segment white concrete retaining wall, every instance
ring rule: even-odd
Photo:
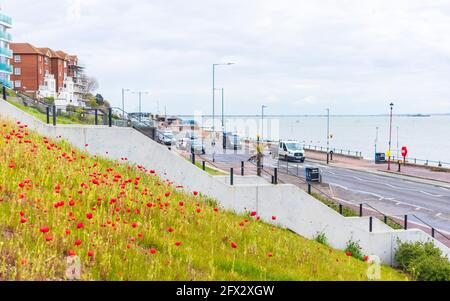
[[[43,123],[6,102],[0,100],[0,115],[15,120],[21,121],[45,136],[56,138],[60,136],[78,148],[85,148],[85,144],[89,144],[87,149],[90,153],[113,159],[127,158],[130,162],[142,165],[157,171],[161,177],[169,179],[189,191],[199,191],[213,198],[217,199],[224,208],[240,213],[247,211],[257,211],[264,221],[272,224],[272,216],[276,216],[278,225],[289,229],[307,238],[312,239],[316,237],[318,233],[325,233],[331,246],[338,249],[345,249],[348,240],[359,241],[364,253],[368,255],[378,255],[384,264],[394,264],[394,257],[397,239],[404,241],[433,241],[448,257],[450,253],[447,247],[420,230],[393,230],[377,219],[373,220],[373,232],[369,233],[369,218],[345,218],[312,197],[294,185],[273,185],[254,177],[236,177],[234,186],[229,185],[229,177],[215,177],[208,174],[184,159],[131,128],[111,128],[99,126],[59,125],[55,127]]]

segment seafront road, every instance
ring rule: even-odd
[[[329,185],[329,192],[335,200],[356,206],[363,203],[387,215],[402,218],[408,214],[411,227],[415,224],[420,226],[427,224],[445,233],[450,238],[450,184],[437,181],[426,181],[422,179],[411,177],[400,177],[396,175],[371,169],[344,167],[343,164],[333,163],[329,165],[319,160],[309,158],[314,156],[307,156],[306,163],[293,163],[275,159],[267,152],[264,161],[265,170],[270,171],[278,167],[280,174],[288,170],[290,175],[297,175],[304,179],[304,167],[320,167],[322,174],[323,183]],[[236,173],[239,173],[238,168],[242,161],[247,161],[250,156],[248,152],[227,150],[225,154],[221,148],[217,147],[215,156],[215,166],[227,170],[231,167],[235,167]],[[211,147],[207,145],[205,159],[212,162],[213,156],[213,151]]]

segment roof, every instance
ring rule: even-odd
[[[42,51],[41,49],[37,48],[32,45],[28,43],[10,43],[10,47],[15,54],[36,54],[45,55]]]
[[[34,46],[29,43],[10,43],[10,47],[15,54],[37,54],[47,56],[50,58],[58,58],[64,60],[68,60],[71,58],[77,58],[77,56],[71,56],[66,53],[65,52],[60,50],[56,51],[54,51],[51,49],[46,47],[40,48],[38,48]]]

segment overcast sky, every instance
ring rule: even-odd
[[[121,88],[149,91],[149,95],[144,96],[144,110],[155,112],[159,100],[161,113],[166,105],[169,114],[192,114],[196,109],[211,114],[212,100],[212,64],[232,61],[237,65],[217,69],[217,88],[225,87],[226,113],[259,114],[261,104],[269,105],[268,114],[323,114],[327,106],[336,114],[369,114],[387,113],[389,101],[395,101],[397,113],[433,113],[450,112],[450,1],[430,0],[355,0],[351,1],[301,0],[89,0],[3,0],[3,12],[13,17],[14,27],[12,32],[16,42],[29,42],[37,46],[63,50],[80,56],[90,75],[96,77],[101,85],[99,91],[117,107],[121,102]],[[137,110],[137,96],[129,94],[126,99],[128,112]]]

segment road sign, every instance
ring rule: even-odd
[[[406,158],[408,154],[408,150],[406,146],[402,147],[402,155],[405,159]]]

